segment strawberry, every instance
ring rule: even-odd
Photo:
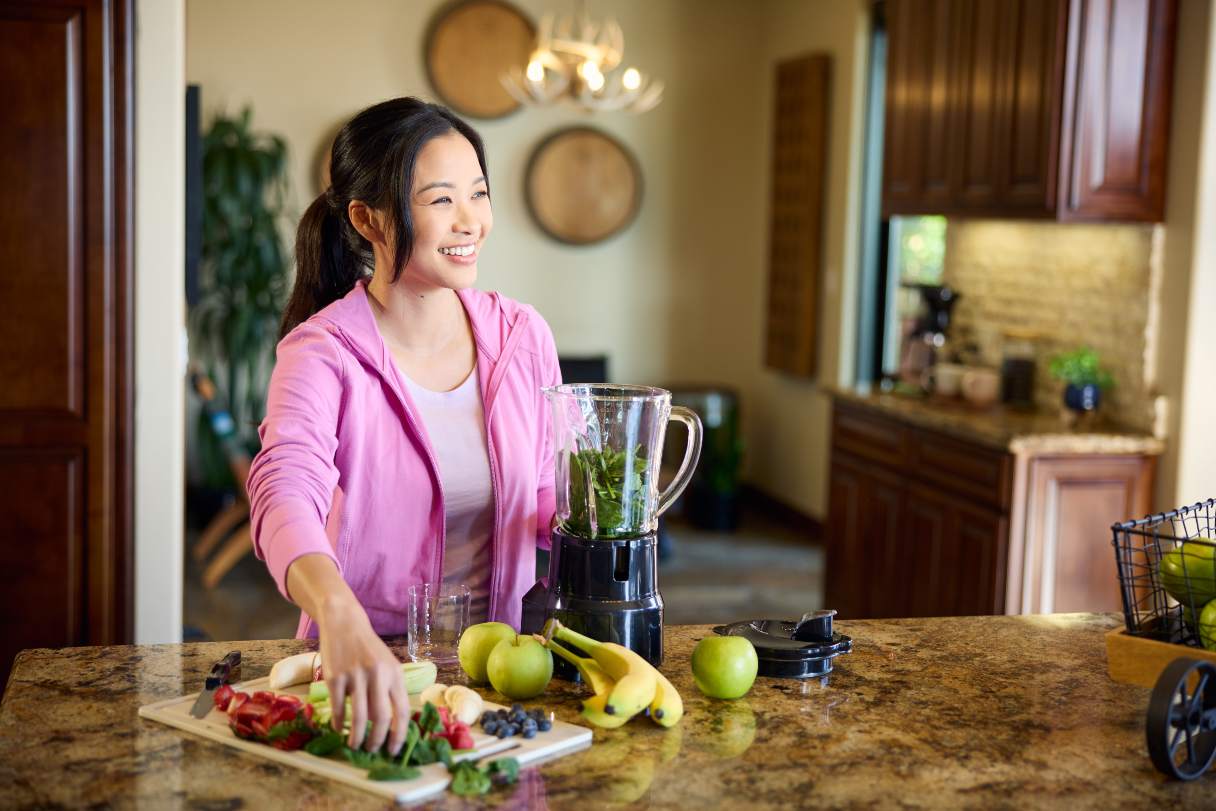
[[[221,711],[226,711],[230,701],[234,695],[234,691],[230,685],[226,684],[222,684],[216,691],[213,697],[213,703],[215,707]]]

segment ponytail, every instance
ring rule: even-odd
[[[342,297],[351,290],[363,274],[363,262],[347,247],[344,230],[345,213],[333,210],[328,192],[323,192],[307,209],[299,224],[295,246],[296,268],[295,282],[283,316],[280,331],[280,339],[288,334],[293,328],[330,303]]]
[[[349,293],[374,262],[372,245],[355,230],[346,213],[351,201],[359,201],[387,214],[392,225],[396,252],[390,272],[390,282],[396,283],[409,259],[414,241],[409,202],[415,164],[423,147],[431,139],[454,131],[464,136],[474,148],[484,176],[488,177],[483,142],[475,130],[446,108],[407,96],[382,102],[360,112],[339,131],[331,148],[330,165],[331,187],[310,205],[299,223],[296,244],[296,280],[282,319],[280,338],[327,305]]]

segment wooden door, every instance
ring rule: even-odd
[[[909,549],[905,568],[910,586],[910,616],[951,616],[999,614],[1003,612],[1008,522],[1003,513],[974,504],[971,498],[914,483],[909,489],[905,506]]]
[[[1007,102],[1005,62],[1009,37],[1004,27],[1003,3],[980,0],[956,4],[957,46],[960,58],[960,93],[958,101],[961,142],[954,156],[957,190],[954,209],[961,213],[986,213],[998,208],[1002,159],[1000,152],[1007,142],[1005,106]]]
[[[1063,115],[1064,150],[1061,163],[1062,183],[1066,193],[1060,212],[1061,219],[1163,221],[1176,15],[1176,2],[1168,0],[1071,0]]]
[[[5,682],[15,652],[26,647],[130,642],[132,635],[131,467],[132,275],[132,17],[130,0],[60,0],[36,3],[0,1],[0,184],[7,198],[0,210],[0,463],[0,658],[0,685]]]
[[[863,585],[863,591],[867,597],[868,609],[865,616],[878,618],[907,616],[909,592],[907,574],[902,568],[903,556],[907,542],[904,525],[903,494],[904,487],[902,477],[880,468],[870,468],[862,480],[861,557],[855,575]]]

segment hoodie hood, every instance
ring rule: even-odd
[[[491,410],[502,378],[527,331],[530,308],[495,293],[488,293],[472,288],[456,290],[470,320],[476,346],[478,371],[482,384],[483,403],[487,413]],[[397,374],[386,343],[377,326],[367,292],[368,279],[360,279],[346,296],[331,303],[306,321],[321,327],[338,339],[352,354],[397,388]]]

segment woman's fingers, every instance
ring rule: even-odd
[[[328,684],[332,712],[331,719],[331,726],[335,731],[342,732],[343,724],[345,713],[345,701],[348,683],[348,678],[344,675],[339,675],[326,680]]]
[[[410,715],[409,697],[404,684],[404,679],[400,677],[400,672],[398,669],[395,673],[397,677],[392,688],[389,692],[392,708],[392,733],[389,743],[389,750],[392,755],[396,756],[403,745],[407,735]]]
[[[364,673],[356,670],[351,676],[350,691],[351,705],[351,732],[347,743],[353,750],[360,747],[366,736],[366,724],[368,717],[368,704],[367,700],[368,686],[368,681]]]
[[[380,665],[372,670],[368,685],[368,695],[369,715],[372,725],[366,747],[369,751],[378,751],[383,744],[390,730],[390,724],[393,719],[393,711],[391,695],[392,684],[386,665]]]

